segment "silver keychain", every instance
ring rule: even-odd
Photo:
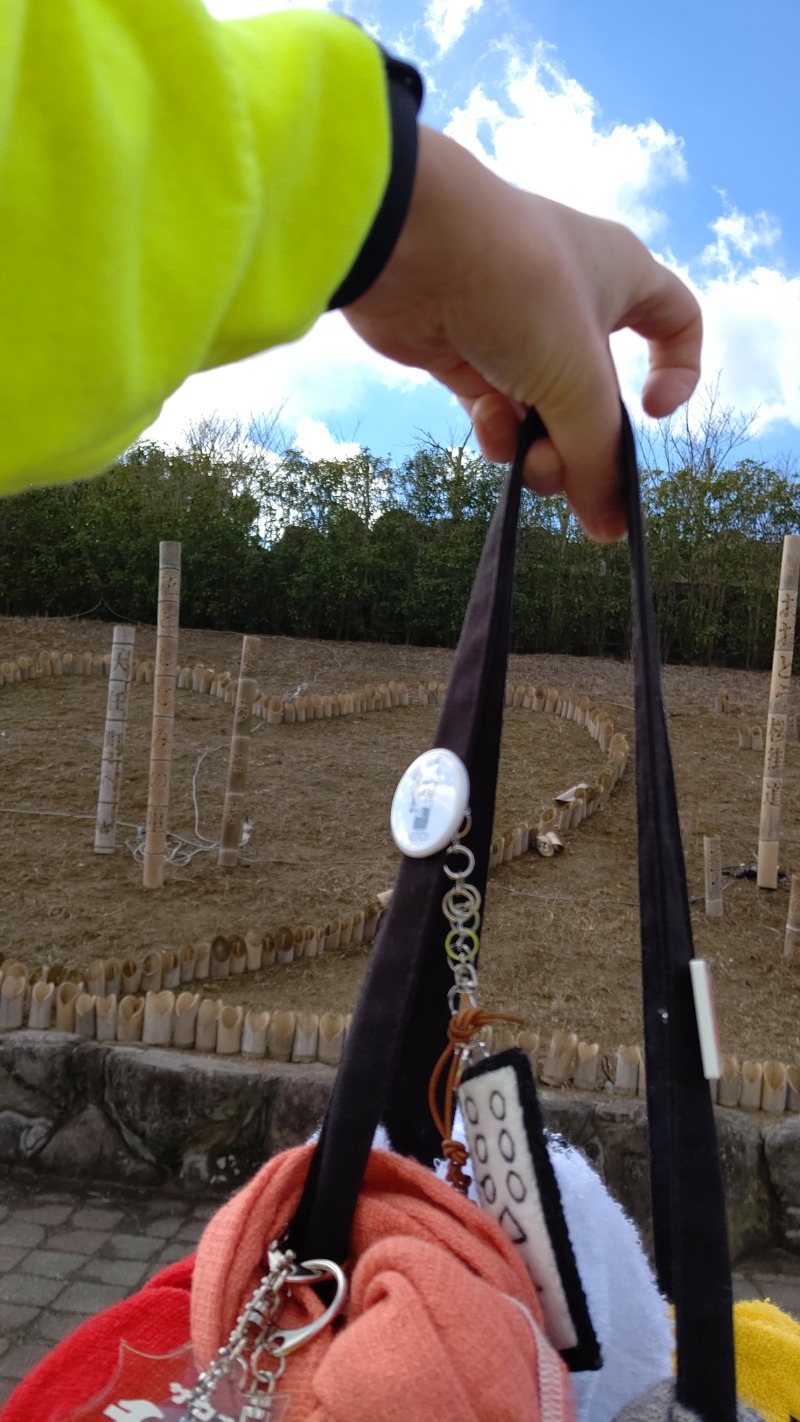
[[[268,1273],[264,1275],[236,1322],[228,1340],[208,1368],[198,1379],[180,1422],[228,1422],[229,1415],[219,1413],[214,1409],[213,1396],[225,1378],[237,1385],[243,1400],[236,1422],[268,1422],[276,1416],[273,1406],[277,1386],[285,1370],[287,1357],[326,1327],[340,1312],[346,1298],[347,1282],[340,1265],[328,1260],[309,1260],[298,1265],[294,1251],[282,1249],[276,1240],[268,1250]],[[301,1327],[289,1330],[279,1328],[278,1315],[286,1289],[290,1294],[292,1285],[313,1283],[331,1277],[336,1283],[335,1298],[320,1317]]]

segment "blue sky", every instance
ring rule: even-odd
[[[627,0],[531,0],[523,6],[496,0],[357,0],[347,8],[388,47],[419,64],[429,88],[422,119],[457,138],[509,180],[590,212],[624,221],[668,264],[692,284],[703,306],[706,327],[705,380],[720,378],[721,399],[740,410],[758,410],[754,438],[741,453],[773,460],[783,454],[800,470],[800,197],[796,157],[800,141],[800,87],[795,73],[800,44],[800,7],[795,0],[700,0],[674,0],[660,8]],[[365,348],[338,316],[325,316],[305,340],[236,366],[194,377],[168,402],[152,434],[176,442],[189,422],[211,412],[244,419],[282,405],[285,430],[312,456],[327,457],[356,443],[401,459],[425,430],[446,443],[464,433],[465,417],[451,397],[422,374],[392,365]],[[613,345],[623,392],[636,419],[644,362],[640,342],[620,335]],[[205,0],[221,19],[286,7],[275,0]],[[344,8],[320,1],[304,8]]]

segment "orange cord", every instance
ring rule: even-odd
[[[449,1161],[447,1179],[460,1193],[467,1194],[470,1182],[463,1169],[469,1155],[464,1145],[452,1139],[452,1130],[455,1106],[455,1093],[459,1077],[462,1051],[484,1027],[497,1020],[522,1025],[524,1018],[500,1012],[489,1012],[474,1006],[461,1007],[450,1020],[448,1027],[448,1044],[436,1064],[429,1083],[428,1100],[433,1121],[442,1139],[443,1156]],[[447,1068],[443,1114],[438,1111],[437,1092],[446,1067]]]

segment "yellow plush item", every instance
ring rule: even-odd
[[[312,324],[351,267],[372,224],[388,180],[391,142],[384,63],[380,51],[359,27],[326,12],[292,11],[233,22],[215,21],[200,0],[4,0],[0,8],[0,342],[0,492],[90,474],[103,466],[155,418],[162,402],[189,374],[298,337]]]
[[[800,1323],[770,1303],[758,1300],[737,1303],[734,1307],[734,1326],[738,1397],[756,1410],[769,1422],[790,1422],[790,1418],[800,1419]]]

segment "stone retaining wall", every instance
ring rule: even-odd
[[[247,1179],[267,1157],[307,1138],[322,1118],[335,1071],[322,1065],[288,1066],[267,1062],[245,1065],[202,1056],[188,1057],[164,1050],[80,1040],[69,1034],[20,1031],[0,1038],[0,1164],[76,1179],[130,1183],[225,1194]],[[726,1182],[733,1256],[774,1244],[800,1252],[800,1119],[759,1117],[717,1108],[717,1127]],[[584,1096],[540,1090],[546,1123],[579,1147],[599,1169],[610,1189],[649,1236],[649,1194],[644,1103],[605,1095]]]

